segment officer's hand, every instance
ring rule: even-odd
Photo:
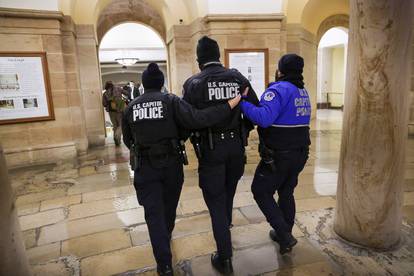
[[[237,106],[241,99],[241,96],[240,95],[236,96],[236,97],[229,100],[228,99],[228,103],[231,109],[232,109]]]
[[[247,97],[248,95],[249,87],[246,87],[242,95],[243,97]]]

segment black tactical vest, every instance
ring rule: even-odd
[[[160,144],[166,144],[170,143],[172,139],[178,139],[178,129],[175,122],[171,96],[157,91],[145,91],[145,93],[134,100],[127,109],[129,109],[128,116],[128,121],[132,129],[134,137],[134,144],[141,146],[148,146]]]
[[[230,99],[235,97],[240,94],[246,86],[238,71],[230,69],[226,69],[220,66],[207,69],[191,80],[188,89],[193,91],[188,91],[188,93],[194,93],[194,97],[192,102],[197,108],[202,109],[226,102]],[[239,130],[240,126],[241,113],[239,105],[233,109],[230,117],[212,127],[213,132],[219,132],[233,130]]]

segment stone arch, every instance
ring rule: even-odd
[[[324,20],[334,15],[338,15],[349,14],[349,0],[331,0],[327,1],[323,0],[308,0],[302,12],[301,19],[301,23],[303,28],[304,28],[313,34],[316,35],[319,27]]]
[[[134,22],[141,23],[150,27],[160,35],[165,43],[166,37],[166,33],[164,20],[161,16],[152,6],[141,0],[121,0],[117,1],[114,1],[109,4],[103,9],[98,18],[97,25],[97,35],[99,44],[106,32],[116,25],[127,22]]]
[[[321,23],[318,29],[317,34],[317,43],[318,45],[323,35],[330,29],[336,27],[343,27],[349,29],[349,15],[343,14],[336,14],[338,15],[333,15],[328,17],[324,20]]]

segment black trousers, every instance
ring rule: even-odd
[[[172,259],[170,244],[171,234],[175,225],[176,211],[184,179],[183,172],[183,164],[177,159],[172,160],[168,166],[164,168],[157,169],[151,166],[148,160],[143,159],[141,167],[135,171],[134,184],[137,194],[138,201],[144,208],[146,221],[149,233],[154,255],[158,265],[171,265]]]
[[[203,156],[199,162],[199,185],[202,190],[204,199],[210,212],[214,237],[217,245],[217,250],[221,258],[229,259],[232,255],[232,249],[230,229],[229,227],[232,221],[232,217],[233,201],[237,186],[237,184],[244,172],[244,147],[240,138],[236,137],[231,139],[221,140],[216,141],[214,150],[210,150],[205,145],[202,150]]]
[[[292,231],[296,211],[294,195],[294,190],[298,183],[298,175],[303,169],[307,161],[309,152],[308,147],[301,150],[277,152],[274,158],[276,170],[272,172],[269,166],[261,160],[256,170],[251,189],[255,200],[271,226],[279,234]],[[277,190],[279,201],[275,202],[274,195]]]

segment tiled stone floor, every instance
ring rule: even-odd
[[[74,163],[64,162],[58,164],[34,166],[29,168],[11,170],[10,175],[17,194],[17,206],[28,255],[34,275],[154,275],[154,261],[145,222],[143,209],[138,205],[132,183],[133,174],[129,169],[127,148],[116,148],[110,144],[103,148],[93,150]],[[338,241],[331,230],[332,210],[335,206],[335,199],[341,132],[341,111],[321,111],[313,124],[311,153],[309,161],[300,177],[299,184],[295,192],[298,212],[294,234],[300,242],[290,256],[281,257],[278,253],[278,247],[268,239],[269,227],[256,205],[250,192],[250,185],[258,158],[256,142],[250,143],[245,174],[239,184],[234,204],[234,227],[232,231],[235,275],[414,275],[414,245],[412,237],[414,232],[414,139],[409,139],[407,146],[407,159],[404,201],[404,245],[394,252],[380,253],[351,247]],[[185,182],[179,205],[177,223],[173,234],[172,249],[178,275],[217,275],[210,266],[209,256],[215,249],[209,216],[198,185],[195,156],[190,152],[190,166],[185,167]]]

